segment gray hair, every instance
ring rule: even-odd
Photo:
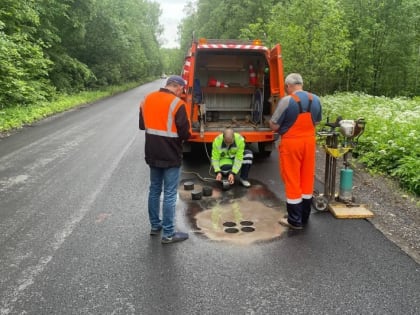
[[[302,76],[298,73],[292,73],[288,75],[287,76],[285,80],[285,84],[288,85],[303,85],[303,80]]]

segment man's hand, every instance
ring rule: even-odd
[[[217,181],[221,181],[222,179],[222,173],[218,172],[220,173],[217,173],[216,178]]]
[[[228,177],[228,181],[230,185],[233,185],[235,180],[235,177],[233,173],[230,173]]]

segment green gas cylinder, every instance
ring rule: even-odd
[[[351,201],[352,199],[353,178],[353,170],[349,168],[345,168],[340,170],[340,186],[339,199],[342,200],[347,201]]]

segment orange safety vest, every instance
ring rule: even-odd
[[[177,138],[178,136],[175,120],[175,116],[179,108],[184,103],[181,99],[170,93],[167,93],[158,91],[148,95],[146,98],[142,109],[146,133],[166,137]]]

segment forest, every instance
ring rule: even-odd
[[[58,93],[72,93],[131,82],[150,77],[156,77],[163,72],[180,73],[184,55],[193,37],[262,39],[268,47],[277,43],[282,44],[285,72],[300,72],[305,76],[308,88],[322,95],[343,91],[357,91],[380,96],[414,96],[420,94],[420,3],[415,0],[236,0],[200,0],[187,2],[184,8],[186,16],[178,28],[180,49],[163,49],[161,38],[163,27],[159,21],[161,9],[158,3],[147,0],[0,0],[0,107],[25,106],[54,97]]]
[[[131,86],[155,79],[163,73],[180,73],[185,54],[193,38],[250,39],[261,39],[266,46],[281,44],[285,73],[300,72],[305,80],[305,88],[323,97],[330,112],[334,112],[336,101],[329,97],[342,93],[353,93],[351,97],[344,97],[337,108],[348,110],[355,95],[366,95],[371,111],[375,111],[375,98],[380,101],[382,111],[390,104],[393,114],[404,108],[400,103],[407,101],[411,117],[403,139],[410,139],[411,149],[405,152],[397,152],[402,145],[388,149],[391,139],[384,137],[380,143],[367,142],[364,147],[368,152],[374,148],[389,154],[384,161],[376,156],[364,163],[372,163],[372,159],[379,159],[374,163],[385,166],[379,169],[400,178],[406,174],[409,190],[419,194],[420,188],[418,171],[420,158],[418,117],[420,110],[420,2],[416,0],[204,0],[187,1],[184,7],[185,16],[178,26],[179,49],[163,49],[161,7],[156,1],[144,0],[0,0],[0,132],[10,110],[34,109],[42,103],[42,115],[48,115],[54,101],[87,92],[98,91],[115,86]],[[409,160],[402,172],[403,159]],[[390,102],[391,97],[402,101]],[[381,118],[381,113],[375,113],[375,117]],[[367,99],[359,97],[357,103]]]

